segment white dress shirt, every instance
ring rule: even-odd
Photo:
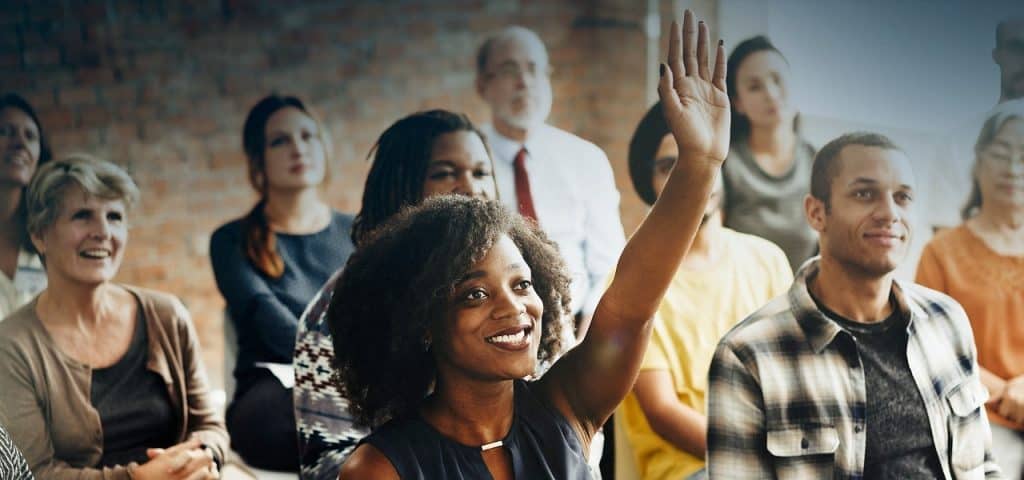
[[[36,295],[46,288],[47,282],[46,274],[40,259],[37,255],[28,251],[20,247],[17,262],[17,267],[14,278],[8,278],[4,273],[0,271],[0,321],[23,305],[27,303]]]
[[[625,242],[619,211],[619,195],[607,156],[599,147],[572,134],[545,124],[531,133],[525,144],[527,154],[525,162],[534,206],[539,224],[549,237],[556,242],[572,276],[571,290],[573,311],[592,314],[604,289],[606,275],[614,268]],[[513,161],[524,144],[500,135],[491,125],[484,125],[481,130],[486,134],[494,159],[494,173],[501,202],[514,211],[518,212]]]

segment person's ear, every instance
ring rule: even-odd
[[[40,256],[45,256],[45,244],[43,240],[42,236],[35,234],[30,234],[30,240],[33,246]]]
[[[485,74],[481,72],[476,75],[475,83],[475,87],[476,91],[480,98],[485,99],[486,84]]]
[[[746,115],[746,114],[741,101],[738,94],[732,100],[732,108],[734,112],[741,114]]]
[[[805,216],[810,226],[816,231],[820,233],[825,231],[826,224],[827,208],[824,201],[817,198],[810,194],[806,194],[804,201],[804,206]]]

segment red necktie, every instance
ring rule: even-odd
[[[536,213],[534,207],[530,187],[528,175],[525,165],[527,151],[524,147],[519,150],[514,160],[514,172],[515,188],[517,199],[519,212],[522,216],[535,222],[537,221]]]

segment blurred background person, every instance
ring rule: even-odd
[[[442,110],[414,113],[394,123],[381,134],[372,151],[373,162],[364,187],[361,211],[356,215],[351,237],[357,247],[369,238],[374,229],[403,208],[414,205],[431,196],[452,193],[487,199],[497,198],[490,155],[482,135],[465,115]],[[333,480],[337,478],[341,466],[368,431],[355,426],[347,401],[341,397],[334,382],[334,349],[325,317],[338,277],[343,267],[320,289],[300,319],[294,362],[296,383],[294,388],[295,414],[298,432],[301,475],[304,479]]]
[[[243,147],[248,160],[249,180],[261,198],[248,215],[219,227],[210,238],[210,255],[217,285],[226,302],[228,315],[237,333],[238,354],[234,375],[237,387],[226,414],[233,447],[248,464],[258,468],[279,471],[299,471],[292,390],[294,379],[292,364],[299,316],[316,292],[347,259],[353,248],[349,239],[352,217],[333,210],[321,198],[321,188],[327,181],[329,147],[323,127],[300,100],[294,97],[271,95],[258,102],[248,113],[243,130]]]
[[[30,185],[27,199],[28,231],[46,266],[48,288],[0,324],[0,414],[37,478],[117,479],[216,478],[229,441],[222,420],[212,405],[200,347],[189,313],[176,297],[159,292],[114,283],[128,241],[128,213],[140,197],[134,181],[117,165],[80,154],[42,165]]]
[[[732,104],[732,115],[730,152],[722,170],[725,192],[723,209],[725,226],[736,231],[762,237],[778,245],[786,254],[792,270],[796,271],[804,261],[814,255],[817,249],[817,237],[803,218],[803,202],[810,189],[810,178],[815,149],[801,137],[798,131],[798,112],[791,100],[789,89],[790,66],[779,50],[763,35],[744,40],[735,46],[728,59],[727,88]]]
[[[495,175],[502,203],[526,217],[536,221],[559,247],[572,275],[572,311],[577,317],[577,336],[584,332],[603,289],[604,280],[618,258],[625,241],[619,214],[619,196],[610,164],[604,152],[596,145],[546,123],[552,107],[551,67],[547,49],[537,33],[520,26],[506,28],[487,38],[478,50],[476,86],[477,92],[490,108],[492,122],[482,126],[495,160]]]
[[[707,424],[705,402],[708,368],[718,341],[731,327],[776,296],[784,293],[792,281],[792,273],[785,255],[778,246],[756,236],[738,233],[721,225],[722,184],[720,176],[705,209],[701,223],[690,249],[681,263],[655,316],[650,340],[635,385],[616,413],[621,416],[627,438],[635,458],[639,476],[644,479],[706,478],[704,463]],[[655,104],[640,122],[630,142],[629,156],[630,176],[638,195],[650,206],[657,199],[680,153],[661,111],[661,104]]]
[[[0,95],[0,321],[45,288],[46,284],[46,275],[31,242],[26,228],[25,191],[36,169],[50,160],[52,153],[43,129],[33,108],[25,99],[15,93]]]
[[[970,320],[976,342],[982,382],[989,391],[988,411],[993,437],[993,453],[1007,478],[1020,478],[1024,473],[1024,322],[1024,228],[1024,108],[1017,111],[996,113],[984,123],[976,142],[971,194],[962,212],[963,223],[957,227],[939,232],[925,248],[917,269],[917,282],[950,295],[962,305]]]

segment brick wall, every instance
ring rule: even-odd
[[[208,236],[220,224],[247,212],[255,198],[247,183],[239,131],[250,105],[272,90],[300,96],[320,112],[333,139],[333,180],[328,190],[329,202],[341,211],[356,212],[367,167],[366,154],[379,133],[399,116],[425,108],[445,108],[466,112],[479,123],[487,120],[486,109],[473,90],[475,50],[486,33],[513,22],[535,29],[548,44],[555,69],[552,123],[594,141],[609,154],[623,198],[623,223],[632,230],[645,210],[630,186],[625,158],[629,135],[646,108],[646,39],[643,28],[646,4],[627,0],[561,1],[321,1],[223,0],[219,1],[149,0],[65,1],[33,0],[6,2],[0,20],[0,89],[25,94],[35,106],[58,154],[85,150],[126,166],[142,188],[142,206],[129,217],[133,225],[120,281],[172,292],[180,296],[194,315],[214,383],[220,384],[222,300],[216,289],[207,255]],[[668,16],[671,2],[663,1],[660,10]]]

